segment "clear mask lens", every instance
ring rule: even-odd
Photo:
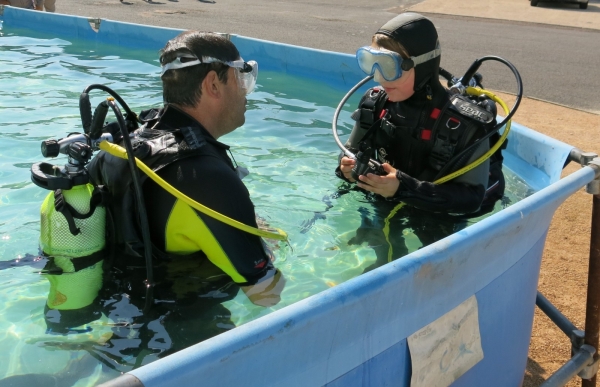
[[[239,86],[243,88],[246,92],[246,94],[250,94],[254,90],[256,83],[258,72],[258,65],[256,61],[249,61],[244,63],[244,68],[237,68],[237,71],[235,72],[238,83]]]
[[[402,68],[401,70],[402,57],[397,53],[386,50],[378,50],[369,46],[358,48],[356,55],[359,66],[367,75],[375,75],[375,81],[380,82],[383,80],[390,81],[394,81],[402,76]]]
[[[375,68],[373,75],[374,82],[381,83],[385,81],[385,79],[382,75],[378,68]]]

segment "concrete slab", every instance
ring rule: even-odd
[[[600,30],[600,0],[589,0],[588,9],[583,10],[576,4],[549,2],[541,2],[535,7],[531,6],[529,0],[495,0],[491,1],[479,0],[426,0],[409,8],[412,12],[448,15],[517,21],[531,23],[549,24],[559,26]]]

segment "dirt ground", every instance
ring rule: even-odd
[[[580,329],[584,330],[588,261],[589,255],[592,196],[582,189],[562,204],[554,215],[546,242],[539,281],[538,290],[548,299],[571,321]],[[583,112],[535,100],[524,98],[514,118],[516,122],[586,151],[600,153],[600,115]],[[527,368],[523,384],[524,387],[532,387],[540,385],[570,358],[570,342],[564,333],[542,312],[536,307]],[[563,171],[563,176],[570,174],[579,168],[574,162]],[[581,386],[581,378],[575,377],[566,385],[569,387]],[[498,93],[510,103],[514,97]]]

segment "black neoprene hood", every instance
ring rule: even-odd
[[[438,46],[438,36],[436,28],[430,20],[423,16],[416,13],[408,12],[400,14],[383,25],[377,32],[377,34],[382,34],[390,37],[401,44],[412,58],[435,50]],[[432,79],[438,80],[440,60],[440,56],[420,64],[415,67],[415,90],[421,89],[426,83]]]

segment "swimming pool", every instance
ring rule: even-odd
[[[146,383],[175,384],[200,372],[204,379],[227,385],[247,374],[248,385],[260,385],[261,372],[242,362],[249,352],[284,359],[296,359],[277,367],[277,384],[347,385],[367,371],[374,386],[377,380],[411,378],[406,337],[476,294],[485,358],[463,381],[467,385],[484,372],[481,368],[517,348],[520,355],[495,370],[508,380],[519,376],[518,364],[524,363],[533,304],[527,296],[515,301],[516,294],[532,294],[549,215],[531,211],[542,206],[529,198],[509,209],[438,243],[348,282],[375,262],[374,249],[366,245],[377,237],[381,214],[357,192],[334,195],[341,184],[331,174],[338,151],[330,137],[330,122],[334,107],[349,87],[347,83],[328,79],[327,69],[318,73],[329,81],[304,77],[300,67],[296,74],[261,71],[258,91],[250,96],[246,126],[222,139],[233,146],[235,159],[253,172],[245,181],[257,206],[257,213],[290,233],[291,246],[280,245],[276,263],[288,280],[281,302],[275,308],[262,308],[251,305],[233,289],[233,297],[222,303],[231,314],[218,322],[224,331],[236,324],[243,326],[157,362],[162,365],[133,373]],[[1,105],[22,108],[2,130],[9,146],[0,153],[3,173],[2,198],[2,261],[36,251],[38,207],[45,194],[28,182],[30,164],[40,160],[39,142],[49,137],[60,137],[78,125],[77,95],[89,83],[107,83],[118,90],[135,111],[161,101],[154,55],[140,50],[123,54],[111,47],[74,40],[46,39],[31,32],[20,31],[7,63],[17,57],[20,62],[11,76],[26,74],[11,85],[24,93],[1,101]],[[169,346],[169,338],[158,318],[141,327],[126,319],[139,316],[139,310],[125,297],[112,298],[107,302],[112,314],[91,326],[92,332],[47,338],[42,314],[48,285],[27,266],[1,271],[3,316],[3,346],[13,347],[19,355],[0,359],[0,375],[48,374],[60,379],[64,385],[89,385],[155,360]],[[506,163],[537,190],[557,181],[569,147],[517,126],[510,140]],[[290,61],[306,52],[234,36],[245,58],[279,55]],[[520,241],[504,247],[510,226],[526,221],[533,246]],[[535,192],[515,175],[511,175],[512,203]],[[341,116],[342,136],[349,134],[354,99]],[[397,365],[394,371],[378,375],[365,370],[389,365],[389,354]],[[294,344],[294,355],[268,351],[282,342]],[[422,245],[407,229],[403,237],[412,251]],[[358,229],[366,230],[367,239],[356,245],[348,244]],[[32,117],[26,102],[30,102],[48,118]],[[557,198],[542,201],[554,206],[566,194],[562,187]],[[208,372],[217,365],[237,372]],[[572,184],[580,184],[590,176],[574,176]],[[68,90],[53,90],[65,78]],[[506,337],[519,338],[517,346],[505,341]],[[490,254],[483,263],[476,252]],[[22,359],[49,359],[35,364]],[[509,309],[515,316],[500,317]],[[271,312],[267,319],[256,319]],[[312,361],[304,356],[313,352]],[[45,79],[36,77],[38,69]],[[41,91],[49,83],[51,90]],[[509,283],[517,288],[503,288]]]
[[[103,302],[115,307],[103,309],[103,317],[86,326],[83,333],[71,332],[69,336],[47,334],[42,311],[50,284],[24,262],[38,253],[39,207],[46,192],[30,182],[29,166],[42,158],[39,150],[40,140],[64,137],[67,133],[81,130],[77,96],[86,85],[97,83],[104,84],[116,90],[135,111],[160,105],[162,98],[156,53],[151,51],[132,52],[105,45],[91,46],[80,40],[47,39],[31,31],[4,29],[0,63],[5,70],[0,77],[0,88],[10,91],[0,96],[2,110],[0,157],[2,176],[0,218],[5,221],[0,225],[2,261],[23,257],[22,266],[0,271],[0,281],[5,284],[0,296],[0,331],[11,332],[2,339],[2,346],[17,348],[16,352],[0,360],[0,377],[32,373],[72,373],[73,359],[87,358],[91,352],[103,361],[86,359],[87,369],[78,364],[81,375],[90,374],[89,379],[81,378],[73,385],[85,385],[110,378],[157,359],[171,344],[168,330],[159,330],[140,344],[139,310],[124,297],[109,294]],[[288,281],[277,306],[266,308],[252,304],[238,288],[229,284],[219,297],[227,297],[225,301],[201,321],[216,320],[223,331],[240,325],[358,276],[376,262],[374,244],[381,243],[383,222],[392,207],[381,208],[360,192],[350,190],[333,175],[338,149],[331,137],[330,128],[333,112],[344,90],[324,86],[308,79],[267,71],[260,73],[257,90],[249,96],[246,125],[221,140],[232,145],[234,158],[252,172],[245,180],[260,217],[290,233],[290,244],[277,245],[276,264]],[[507,169],[509,184],[506,203],[513,203],[534,192],[524,181]],[[393,225],[410,252],[424,245],[408,226],[406,217],[398,214]],[[343,135],[348,135],[354,122],[348,117],[359,99],[357,95],[346,107],[339,124]],[[121,341],[118,350],[105,349],[117,338]],[[28,363],[27,358],[43,358],[43,365]],[[194,335],[178,345],[191,345],[198,336]],[[124,355],[134,349],[142,359]],[[51,163],[62,165],[66,160],[60,157]],[[98,102],[106,96],[99,92],[94,96]],[[165,315],[145,323],[151,325]],[[188,321],[187,328],[199,329]],[[209,338],[217,329],[203,335]],[[396,251],[397,256],[405,255],[405,251]],[[430,228],[437,222],[432,217]],[[144,354],[144,348],[153,354]]]
[[[221,140],[232,145],[234,159],[252,171],[245,182],[256,205],[257,214],[271,224],[286,230],[290,236],[290,245],[278,244],[276,265],[287,280],[281,301],[274,307],[266,308],[252,304],[237,287],[223,291],[228,300],[203,320],[217,320],[223,330],[240,325],[360,275],[377,260],[373,244],[381,242],[383,222],[391,208],[378,208],[360,192],[348,190],[333,174],[338,150],[330,135],[331,116],[344,91],[323,86],[311,80],[265,71],[260,74],[257,90],[249,96],[246,125]],[[39,228],[39,206],[46,193],[30,182],[29,166],[40,159],[39,145],[42,139],[64,137],[67,133],[81,130],[78,112],[78,93],[89,84],[98,83],[107,85],[117,91],[135,111],[162,104],[162,96],[155,51],[131,52],[101,45],[91,48],[83,41],[44,38],[30,31],[14,31],[4,30],[0,62],[5,70],[0,79],[0,88],[11,91],[0,96],[0,104],[3,108],[0,154],[2,176],[0,217],[6,221],[0,226],[2,261],[37,255]],[[12,332],[2,340],[2,346],[16,347],[20,361],[9,360],[15,355],[5,355],[1,377],[31,373],[59,373],[72,367],[73,359],[85,358],[91,351],[105,362],[104,368],[99,361],[87,360],[88,366],[102,371],[81,370],[82,375],[89,372],[93,381],[107,380],[140,365],[157,359],[170,344],[169,331],[158,331],[142,345],[136,337],[140,335],[139,310],[123,297],[109,295],[104,303],[118,306],[97,321],[86,326],[90,331],[63,336],[46,334],[43,308],[49,284],[28,265],[0,271],[0,279],[5,285],[0,297],[0,331]],[[523,181],[507,170],[509,178],[508,200],[515,202],[533,192]],[[393,220],[409,252],[422,246],[422,242],[404,225],[406,218],[399,215]],[[343,114],[340,125],[347,137],[353,123],[349,116],[358,100],[356,96]],[[125,353],[133,349],[154,352],[141,359],[130,359]],[[104,349],[109,336],[113,342],[118,335],[121,344],[117,351]],[[48,350],[53,350],[52,360],[43,360],[43,366],[28,364],[26,358],[49,359]],[[90,385],[90,379],[81,378],[74,385]],[[357,241],[356,234],[359,228],[366,232]],[[60,165],[66,160],[60,157],[52,163]],[[99,91],[95,96],[99,102],[105,96]],[[184,345],[194,344],[195,334]],[[221,313],[230,313],[229,318],[221,318]],[[219,329],[204,334],[209,337]]]

